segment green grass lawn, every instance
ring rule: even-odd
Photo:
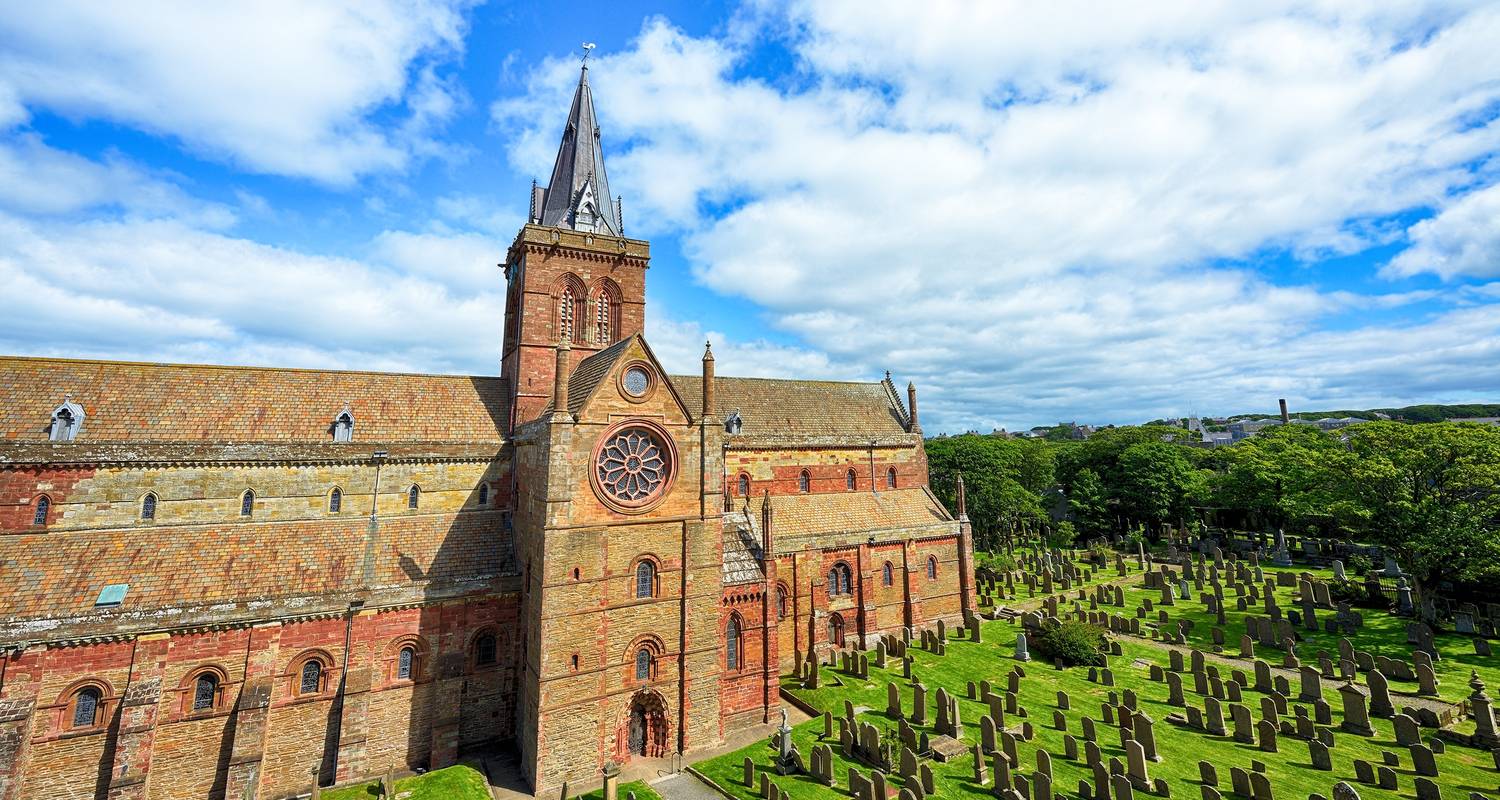
[[[486,800],[490,797],[488,782],[481,771],[469,765],[461,764],[424,774],[398,779],[395,786],[398,797],[407,791],[412,793],[403,800]],[[321,796],[326,800],[362,800],[381,797],[379,780],[324,791]]]
[[[1379,765],[1382,749],[1399,753],[1401,760],[1397,793],[1356,784],[1364,800],[1414,796],[1410,754],[1396,746],[1390,722],[1373,719],[1376,734],[1368,738],[1337,732],[1332,771],[1312,770],[1306,741],[1279,736],[1279,753],[1262,753],[1256,746],[1237,743],[1230,736],[1214,737],[1166,722],[1167,715],[1180,710],[1166,705],[1167,684],[1150,682],[1148,664],[1168,665],[1167,652],[1129,637],[1121,637],[1123,655],[1109,658],[1116,680],[1115,692],[1130,688],[1138,693],[1141,707],[1156,720],[1156,737],[1163,762],[1149,765],[1151,777],[1166,777],[1175,797],[1197,800],[1200,758],[1217,766],[1220,792],[1230,794],[1230,767],[1250,768],[1252,758],[1265,762],[1277,798],[1299,800],[1315,792],[1330,797],[1332,785],[1339,780],[1355,781],[1352,761],[1358,757]],[[1081,716],[1094,717],[1104,761],[1125,756],[1113,727],[1100,724],[1101,706],[1112,689],[1088,681],[1084,667],[1059,671],[1038,661],[1026,664],[1019,697],[1037,731],[1033,742],[1019,742],[1020,763],[1014,774],[1029,774],[1035,766],[1035,752],[1040,746],[1053,754],[1054,791],[1075,797],[1079,779],[1093,779],[1082,759]],[[941,685],[957,695],[967,744],[978,742],[978,719],[989,709],[964,697],[966,681],[988,679],[1003,690],[1006,674],[1016,662],[1009,658],[1017,627],[1001,622],[983,622],[984,644],[950,639],[945,658],[913,648],[914,672],[931,692]],[[907,712],[912,707],[912,688],[893,659],[890,670],[871,668],[871,679],[863,682],[827,669],[820,689],[809,691],[783,684],[814,707],[842,714],[844,699],[868,708],[858,716],[882,729],[895,727],[895,721],[884,714],[887,682],[897,683]],[[1445,753],[1437,757],[1445,796],[1457,800],[1477,791],[1495,796],[1500,780],[1488,753],[1449,744]],[[754,789],[743,784],[742,760],[747,756],[768,770],[773,753],[768,743],[759,743],[695,765],[718,784],[741,798],[755,797]],[[929,761],[937,778],[937,794],[950,798],[978,797],[991,791],[972,782],[972,759],[966,755],[946,764]],[[1067,729],[1079,740],[1080,758],[1073,762],[1062,757],[1064,732],[1051,727],[1057,691],[1068,694]],[[828,790],[806,776],[772,777],[795,798],[828,797]],[[823,729],[820,718],[795,727],[792,737],[806,760]],[[847,788],[848,767],[833,740],[835,787]],[[1370,611],[1366,633],[1375,638],[1388,636],[1391,629]],[[1259,720],[1259,696],[1247,687],[1243,700]],[[1343,719],[1339,699],[1331,696],[1335,725]],[[1185,687],[1188,701],[1203,705],[1187,680]],[[1201,621],[1199,634],[1207,641],[1208,627]],[[1018,726],[1021,720],[1008,716],[1007,725]],[[1373,650],[1360,636],[1355,645]]]

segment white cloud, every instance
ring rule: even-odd
[[[679,231],[698,280],[715,291],[746,296],[839,369],[889,366],[931,388],[927,405],[946,426],[1072,418],[1119,420],[1184,410],[1231,410],[1260,397],[1419,396],[1423,391],[1500,391],[1494,372],[1462,365],[1467,350],[1430,350],[1444,324],[1476,336],[1498,330],[1493,308],[1479,307],[1415,322],[1323,331],[1336,315],[1434,299],[1404,291],[1374,296],[1271,284],[1251,268],[1217,265],[1284,251],[1308,258],[1351,253],[1398,236],[1383,217],[1431,204],[1486,177],[1471,165],[1499,150],[1500,10],[1493,6],[1354,4],[1132,6],[817,2],[756,18],[793,41],[805,72],[780,84],[742,77],[745,51],[732,41],[692,38],[661,20],[649,21],[629,50],[601,56],[590,70],[614,182],[638,231]],[[492,116],[518,133],[509,155],[522,170],[544,175],[577,72],[573,62],[558,59],[536,69],[524,95],[496,103]],[[1383,370],[1374,366],[1432,356],[1433,369]]]
[[[1412,246],[1396,256],[1384,272],[1391,276],[1406,276],[1429,272],[1446,279],[1466,277],[1487,278],[1500,277],[1500,183],[1465,194],[1444,208],[1434,217],[1416,223],[1408,230]]]
[[[440,261],[456,259],[455,274],[461,276],[481,248],[464,236],[450,243],[432,235],[406,236],[389,231],[370,244],[371,251],[400,270],[379,263],[313,255],[196,228],[171,219],[39,223],[0,213],[0,281],[23,298],[0,333],[2,351],[343,368],[491,372],[499,354],[504,288],[498,277],[488,289],[462,286],[469,279],[452,275],[424,276],[415,268],[426,253],[435,272]]]
[[[423,0],[413,3],[366,0],[311,4],[285,0],[240,4],[177,2],[93,3],[59,0],[0,15],[0,125],[22,122],[25,107],[44,108],[78,119],[103,118],[178,139],[194,151],[253,171],[310,178],[331,184],[346,184],[363,174],[402,169],[414,156],[431,155],[438,147],[429,133],[462,102],[461,92],[428,69],[409,76],[412,63],[454,56],[462,49],[464,0]],[[386,126],[371,119],[373,112],[405,106],[405,121]]]

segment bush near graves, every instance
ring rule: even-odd
[[[1337,602],[1347,602],[1354,606],[1372,608],[1385,606],[1389,604],[1383,596],[1377,600],[1371,597],[1368,590],[1362,582],[1350,579],[1341,581],[1334,579],[1329,579],[1328,584],[1331,599]]]
[[[1050,661],[1060,660],[1066,666],[1104,666],[1106,662],[1105,654],[1108,641],[1107,633],[1103,628],[1083,622],[1069,620],[1057,625],[1047,625],[1027,635],[1034,636],[1030,646]]]

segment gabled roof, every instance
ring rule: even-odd
[[[924,486],[873,492],[868,490],[841,492],[775,495],[771,499],[774,513],[772,531],[775,553],[782,554],[812,548],[840,546],[865,542],[871,535],[881,540],[894,533],[904,537],[947,534],[957,525],[945,509]],[[765,497],[749,497],[747,511],[741,513],[743,519],[758,520]]]
[[[716,377],[715,384],[716,416],[721,420],[730,412],[738,410],[743,422],[741,433],[746,437],[857,437],[863,440],[907,435],[904,410],[896,407],[891,395],[881,383],[864,383],[754,378]],[[671,376],[688,408],[696,411],[701,408],[701,378],[697,376]]]
[[[271,441],[332,442],[332,420],[348,402],[355,419],[354,442],[500,442],[508,415],[508,393],[499,377],[365,372],[12,357],[0,357],[0,440],[47,440],[51,414],[65,394],[86,409],[87,420],[76,441],[209,441],[217,443]]]
[[[604,229],[596,232],[623,236],[621,220],[607,181],[602,153],[601,138],[588,81],[588,72],[586,64],[582,70],[549,182],[546,188],[540,210],[540,225],[578,229],[574,222],[573,213],[586,191],[592,193],[598,215]]]
[[[670,393],[689,418],[694,418],[693,407],[687,406],[670,376],[665,376],[660,363],[641,334],[633,334],[591,355],[578,363],[569,377],[568,388],[568,412],[576,418],[630,349],[632,344],[638,342],[647,359],[663,377],[664,389]],[[554,410],[549,403],[548,411]]]

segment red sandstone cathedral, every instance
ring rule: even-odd
[[[667,375],[643,336],[649,243],[623,236],[620,202],[610,197],[586,68],[578,84],[549,183],[532,191],[530,216],[504,258],[507,293],[500,376],[463,376],[0,357],[0,760],[0,798],[277,798],[397,770],[444,767],[468,754],[513,749],[536,792],[596,781],[606,762],[689,754],[770,718],[778,703],[778,677],[810,650],[872,647],[877,636],[971,611],[971,547],[966,519],[954,520],[929,491],[914,389],[903,399],[893,385],[720,377],[707,350],[698,376]]]

